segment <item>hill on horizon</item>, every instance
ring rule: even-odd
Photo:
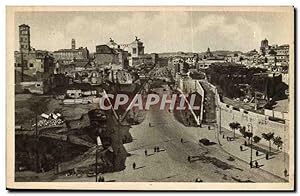
[[[206,51],[197,53],[195,52],[184,52],[178,51],[180,52],[170,52],[156,53],[161,57],[167,57],[179,55],[184,55],[191,56],[195,54],[202,55],[203,55],[207,52]],[[212,54],[216,56],[224,56],[233,54],[237,53],[240,54],[244,54],[244,52],[238,51],[222,50],[214,50],[216,51],[211,51]]]

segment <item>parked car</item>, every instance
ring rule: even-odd
[[[96,176],[96,173],[92,171],[90,171],[89,173],[88,171],[87,177],[92,177]]]

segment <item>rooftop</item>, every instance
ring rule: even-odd
[[[23,24],[19,25],[19,27],[30,27],[30,26],[26,24]]]
[[[60,49],[56,51],[54,51],[54,53],[63,52],[76,52],[80,50],[87,50],[87,48],[79,47],[81,48],[73,49]]]

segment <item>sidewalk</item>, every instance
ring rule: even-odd
[[[260,169],[264,170],[272,174],[287,180],[289,178],[284,176],[284,173],[285,167],[289,173],[289,155],[280,151],[278,151],[274,149],[272,149],[272,153],[273,151],[275,155],[269,156],[269,160],[266,160],[266,156],[264,152],[268,152],[268,148],[264,146],[254,144],[254,145],[259,147],[257,149],[261,149],[258,156],[256,156],[256,149],[252,150],[253,169],[258,169],[256,168],[255,167],[255,161],[257,161]],[[226,129],[222,128],[222,132],[219,136],[220,144],[222,149],[229,153],[233,156],[238,158],[248,163],[249,165],[250,161],[250,151],[251,153],[250,147],[244,145],[244,142],[248,140],[244,138],[240,135],[240,134],[236,132],[236,136],[235,140],[229,141],[227,141],[226,137],[229,136],[229,137],[233,137],[233,132]],[[239,150],[241,145],[242,145],[243,151]],[[223,137],[224,134],[224,139]]]

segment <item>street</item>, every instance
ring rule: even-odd
[[[126,160],[126,167],[123,171],[103,174],[105,181],[138,182],[142,181],[147,182],[165,181],[168,182],[194,182],[198,177],[205,182],[284,182],[284,180],[268,173],[260,169],[254,168],[250,169],[248,164],[239,160],[233,159],[229,159],[230,155],[219,147],[214,129],[208,130],[207,126],[201,127],[186,127],[177,121],[172,112],[151,109],[146,112],[146,118],[141,124],[133,126],[130,131],[133,138],[133,142],[124,145],[130,155]],[[63,181],[94,181],[94,178],[88,178],[64,177]],[[199,139],[206,138],[210,140],[213,145],[205,146],[199,143]],[[160,147],[160,152],[154,152],[154,146]],[[136,170],[131,166],[136,162]],[[188,162],[188,156],[191,156],[191,162]],[[145,156],[144,150],[147,150],[147,156]],[[63,179],[56,179],[59,181]]]

